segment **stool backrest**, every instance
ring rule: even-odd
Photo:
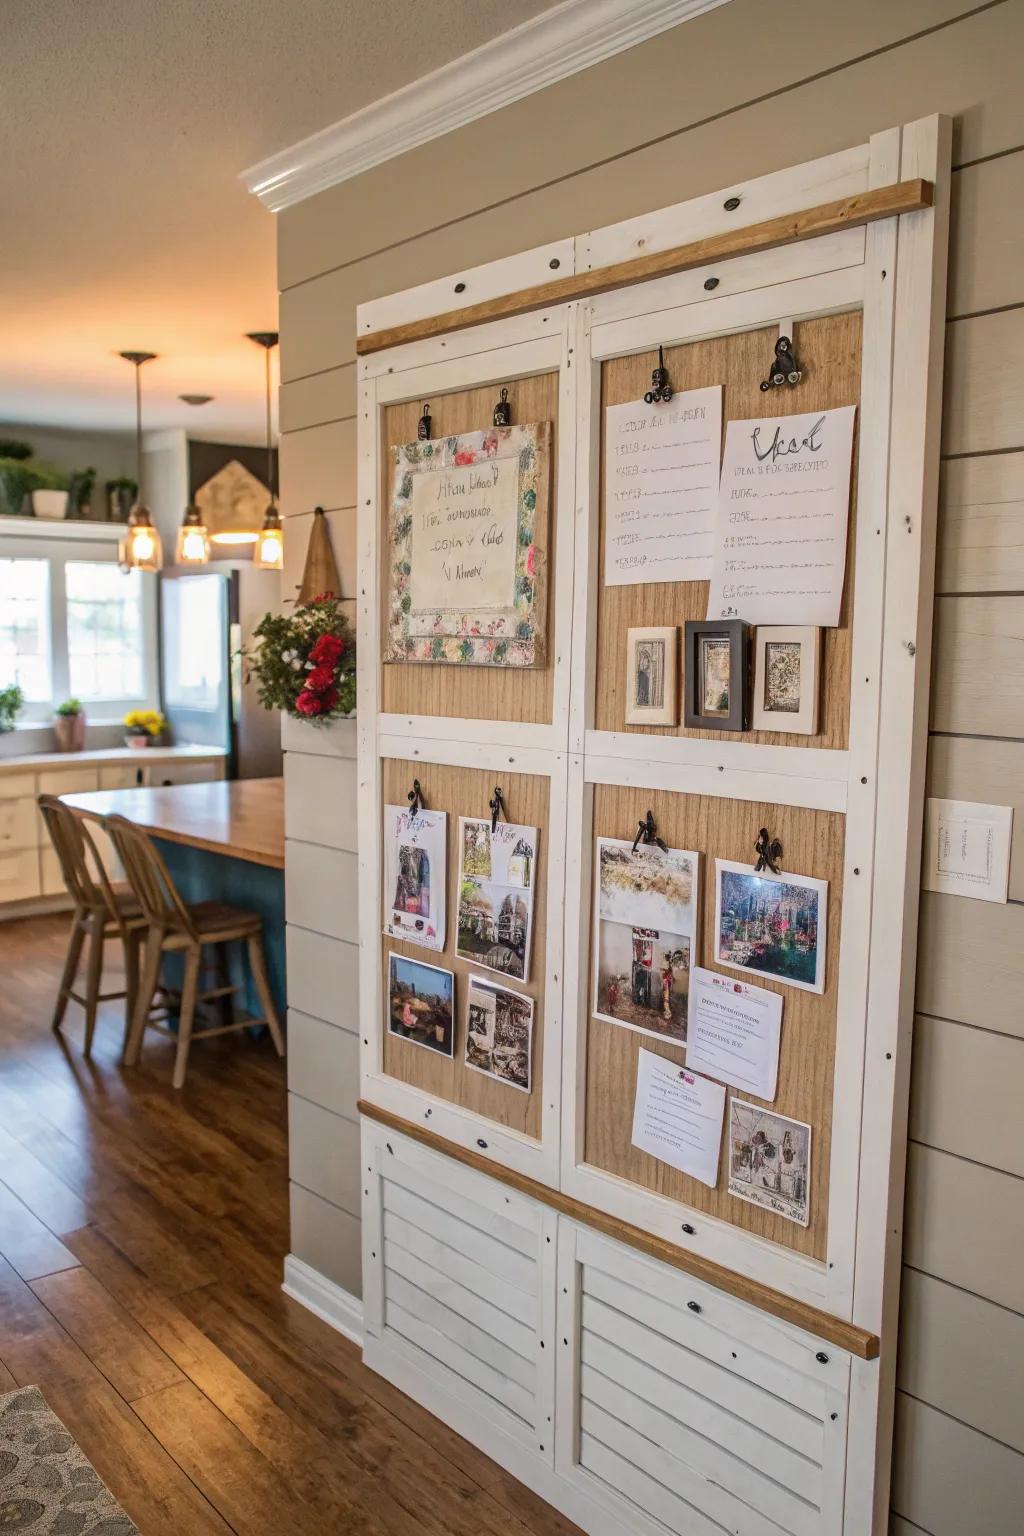
[[[101,913],[119,920],[118,910],[106,871],[83,818],[54,796],[46,794],[38,797],[38,805],[51,842],[59,862],[66,887],[78,907]]]
[[[126,879],[149,924],[160,929],[185,933],[194,940],[197,936],[188,911],[159,852],[150,836],[134,823],[120,816],[111,816],[104,819],[104,827],[111,839],[125,872]]]

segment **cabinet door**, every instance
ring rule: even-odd
[[[94,768],[58,768],[39,773],[37,777],[38,793],[56,795],[94,791],[98,788],[98,770]]]
[[[29,899],[40,895],[40,872],[38,851],[35,847],[17,852],[0,855],[0,904]]]
[[[34,797],[30,793],[20,798],[0,800],[0,853],[37,847],[39,839],[39,826]]]
[[[99,789],[110,790],[145,786],[149,781],[149,767],[133,763],[125,765],[121,764],[101,767],[99,771]]]
[[[150,784],[156,786],[165,786],[214,781],[221,777],[219,763],[215,761],[180,761],[171,760],[152,765],[148,771]]]

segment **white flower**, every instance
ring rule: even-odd
[[[284,650],[282,653],[282,660],[289,663],[294,659],[296,654],[294,650]]]
[[[290,662],[291,668],[294,672],[299,672],[303,669],[303,665],[300,659],[296,657]]]

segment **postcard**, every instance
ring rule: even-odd
[[[691,975],[687,1066],[770,1102],[774,1099],[777,1089],[783,999],[781,994],[696,966]]]
[[[534,1002],[530,997],[471,974],[469,982],[465,1060],[467,1066],[527,1093],[531,1090],[532,1042]]]
[[[809,1224],[809,1201],[811,1129],[808,1125],[730,1096],[729,1115],[729,1169],[728,1192],[735,1197],[760,1206],[804,1227]]]
[[[717,1186],[726,1090],[719,1084],[695,1074],[645,1049],[638,1052],[637,1081],[631,1144],[712,1188]]]
[[[444,949],[446,922],[446,869],[447,813],[420,809],[414,813],[407,807],[388,805],[384,807],[384,873],[385,931],[408,942],[436,950]]]
[[[928,797],[926,803],[922,884],[924,889],[1000,903],[1007,902],[1013,818],[1013,807]]]
[[[460,857],[457,955],[519,981],[528,981],[532,930],[538,835],[537,828],[499,821],[493,829],[490,819],[459,818]]]
[[[825,987],[827,882],[794,874],[755,873],[750,865],[716,859],[717,886],[716,903],[715,960],[731,968],[779,980],[801,989],[821,993]]]
[[[389,958],[388,1028],[390,1033],[451,1058],[454,1050],[454,974],[450,971],[391,952]]]

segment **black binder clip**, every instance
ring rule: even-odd
[[[409,792],[407,797],[410,805],[410,814],[414,816],[426,808],[419,779],[414,779],[412,788]]]
[[[783,853],[783,846],[778,839],[771,839],[767,828],[762,827],[759,831],[758,838],[753,846],[758,856],[754,872],[759,873],[766,869],[775,874],[779,874],[778,861]]]
[[[431,432],[432,419],[429,410],[429,404],[424,404],[423,409],[423,413],[418,423],[417,430],[417,440],[422,441],[430,440]]]
[[[787,384],[794,386],[799,383],[802,377],[802,371],[798,365],[793,352],[793,343],[790,337],[780,335],[775,345],[775,356],[768,378],[761,382],[760,389],[764,391]]]
[[[500,398],[494,408],[493,415],[493,426],[498,427],[507,427],[511,425],[512,419],[512,411],[508,396],[508,389],[503,387],[500,392]]]
[[[645,817],[639,820],[636,834],[634,840],[632,850],[635,854],[638,845],[642,842],[647,845],[654,845],[667,852],[667,846],[657,833],[652,811],[648,809]]]
[[[645,393],[644,400],[647,404],[670,402],[674,392],[669,380],[667,370],[664,364],[663,347],[659,346],[659,364],[652,372],[650,390]]]
[[[508,822],[508,816],[503,797],[501,788],[496,786],[493,797],[488,804],[491,812],[491,829],[492,835],[496,830],[499,814]]]

